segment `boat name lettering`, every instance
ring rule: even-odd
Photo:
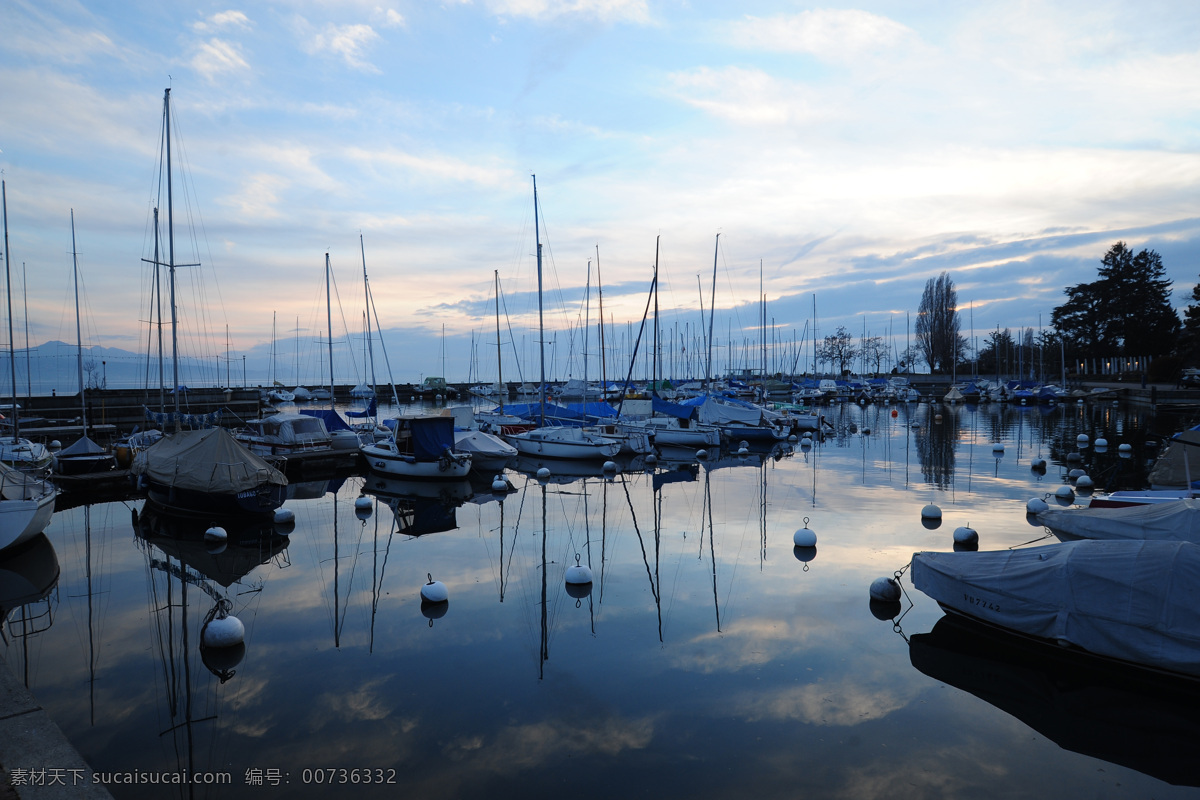
[[[988,600],[981,598],[974,597],[965,593],[963,593],[963,599],[967,604],[985,608],[992,611],[1000,612],[999,606]]]

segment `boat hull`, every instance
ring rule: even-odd
[[[56,494],[55,490],[51,489],[36,498],[21,500],[0,500],[0,550],[18,545],[31,539],[46,528],[53,514]]]
[[[459,480],[466,477],[470,471],[472,464],[472,456],[465,454],[456,454],[434,460],[419,460],[412,456],[401,454],[382,446],[364,446],[359,449],[371,471],[386,476],[405,479],[430,480]]]
[[[240,517],[250,515],[270,515],[286,501],[287,486],[267,483],[238,493],[213,493],[168,486],[149,480],[145,487],[148,500],[170,513],[209,518]]]

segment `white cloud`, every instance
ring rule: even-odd
[[[191,67],[212,81],[217,75],[242,71],[249,69],[249,65],[240,53],[240,48],[236,45],[216,38],[198,44],[196,51],[191,60]]]
[[[407,22],[403,15],[391,8],[384,9],[380,7],[376,7],[373,13],[373,17],[380,19],[382,27],[407,27]]]
[[[397,150],[370,151],[360,148],[350,148],[345,153],[348,157],[365,163],[374,168],[389,167],[441,180],[449,180],[485,186],[498,187],[509,185],[514,178],[512,169],[483,166],[447,156],[433,155],[419,155]]]
[[[370,25],[362,24],[337,25],[330,23],[321,31],[313,34],[306,47],[306,52],[313,54],[332,54],[340,57],[352,68],[365,72],[378,73],[378,69],[366,59],[368,49],[381,38]]]
[[[816,91],[801,83],[780,79],[760,69],[733,67],[718,69],[704,67],[688,71],[677,72],[667,76],[679,100],[718,117],[747,125],[809,123],[829,116],[829,112],[820,102]]]
[[[236,28],[247,30],[251,28],[250,19],[241,11],[228,10],[215,14],[205,20],[201,20],[192,24],[192,29],[199,33],[207,33],[222,29]]]
[[[860,10],[817,9],[794,14],[762,18],[747,16],[744,21],[733,23],[729,30],[734,42],[746,48],[810,54],[823,60],[836,62],[856,60],[868,55],[916,43],[918,38],[913,30],[893,20]]]
[[[645,0],[485,0],[485,5],[491,13],[502,16],[525,17],[545,20],[563,17],[575,16],[607,22],[626,22],[647,23],[650,18]]]

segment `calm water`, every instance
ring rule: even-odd
[[[943,613],[908,583],[899,624],[871,613],[869,583],[904,567],[916,549],[950,549],[955,526],[978,529],[981,549],[1008,548],[1043,536],[1025,519],[1024,502],[1059,486],[1078,432],[1109,439],[1109,452],[1083,451],[1083,465],[1100,482],[1137,485],[1144,474],[1148,440],[1194,421],[1111,406],[1054,410],[962,407],[935,412],[924,406],[833,409],[838,432],[814,448],[696,462],[664,459],[653,474],[635,464],[617,476],[555,474],[545,485],[517,469],[506,474],[517,490],[502,498],[466,483],[414,495],[413,485],[374,486],[372,515],[355,515],[363,477],[303,483],[288,504],[298,518],[289,538],[251,535],[217,555],[133,516],[143,502],[99,504],[56,512],[46,533],[50,545],[20,568],[32,577],[55,556],[62,572],[47,598],[10,612],[3,649],[7,661],[97,772],[228,772],[228,786],[109,786],[116,797],[327,797],[378,797],[1011,797],[1015,796],[1178,797],[1196,793],[1158,779],[1200,783],[1200,771],[1190,766],[1200,740],[1194,708],[1114,689],[1098,690],[988,658],[954,656],[954,636],[928,637]],[[204,616],[225,599],[246,626],[245,653],[237,664],[204,664],[198,646]],[[1186,722],[1132,766],[1117,764],[1147,738],[1136,722],[1174,713]],[[451,598],[443,616],[427,619],[418,595],[428,573],[446,584]],[[595,572],[591,595],[577,599],[566,592],[564,571],[577,557]],[[792,535],[806,521],[819,537],[815,554],[793,552]],[[932,500],[944,510],[941,528],[924,527],[919,509]],[[1045,476],[1028,468],[1036,454],[1052,460]],[[1135,445],[1133,458],[1118,457],[1121,441]],[[21,618],[44,614],[22,630]]]

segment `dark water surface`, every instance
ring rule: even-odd
[[[583,797],[1183,797],[1199,784],[1200,706],[1188,695],[1172,696],[1008,656],[1012,649],[945,624],[938,606],[907,583],[899,624],[867,601],[870,582],[903,568],[917,549],[951,549],[953,529],[965,524],[979,531],[981,549],[1006,549],[1044,536],[1026,521],[1024,502],[1061,486],[1079,432],[1109,439],[1107,453],[1084,448],[1081,463],[1100,485],[1138,486],[1152,451],[1144,444],[1195,421],[1111,405],[1023,410],[999,406],[944,408],[921,405],[832,409],[838,432],[814,447],[696,461],[683,452],[649,472],[637,462],[611,479],[577,465],[550,465],[555,475],[539,484],[533,463],[506,472],[517,491],[499,498],[483,484],[372,486],[374,507],[365,519],[355,513],[363,477],[305,482],[287,504],[298,518],[289,538],[236,531],[222,554],[141,512],[143,501],[99,504],[56,512],[46,534],[49,544],[17,568],[34,584],[53,558],[62,570],[46,598],[15,608],[5,600],[4,657],[94,769],[115,779],[150,781],[150,773],[229,773],[226,785],[110,784],[115,797]],[[241,661],[205,664],[198,645],[204,617],[223,599],[246,627]],[[449,607],[424,615],[419,592],[430,574],[449,588]],[[569,595],[563,573],[578,558],[595,574],[589,596]],[[816,552],[793,552],[792,535],[806,522],[819,538]],[[940,528],[923,526],[919,510],[932,500],[944,510]],[[1039,455],[1052,462],[1043,476],[1028,466]],[[1135,446],[1131,458],[1118,455],[1120,442]]]

